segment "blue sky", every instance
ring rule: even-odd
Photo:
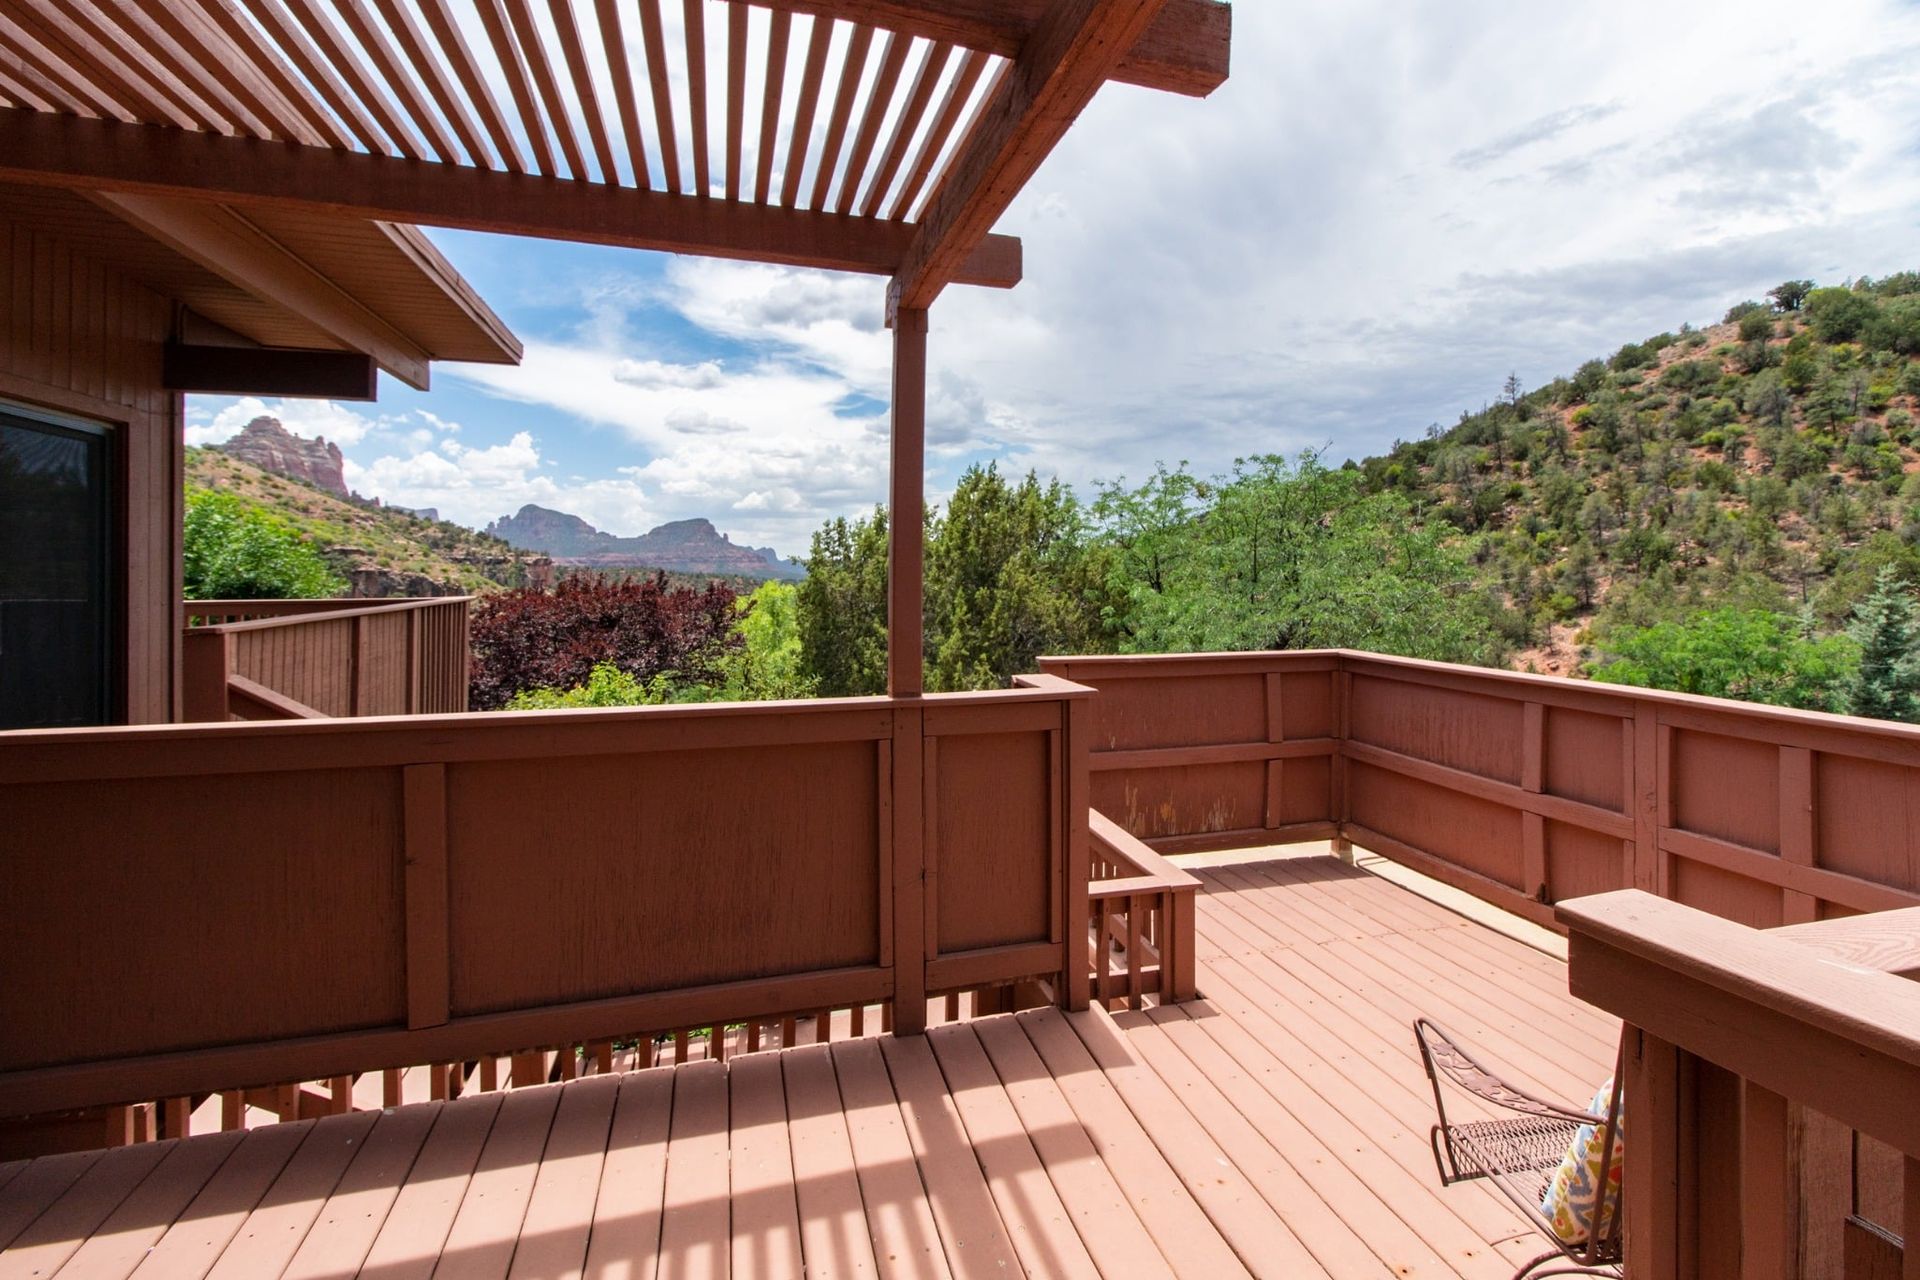
[[[1313,7],[1247,0],[1236,7],[1233,78],[1203,102],[1108,85],[1000,225],[1025,239],[1027,279],[1012,292],[951,288],[932,312],[929,491],[938,499],[975,460],[1058,475],[1089,493],[1092,479],[1143,475],[1158,459],[1218,470],[1240,454],[1328,446],[1335,457],[1364,456],[1490,400],[1511,370],[1530,386],[1653,331],[1716,320],[1728,304],[1798,275],[1828,282],[1920,266],[1920,6],[1888,0],[1840,0],[1817,10],[1780,0],[1558,6],[1471,0],[1421,8],[1379,0]],[[430,394],[384,379],[377,405],[194,399],[190,440],[220,440],[261,409],[342,444],[359,491],[477,525],[536,501],[626,535],[667,520],[705,515],[738,540],[797,554],[822,519],[865,509],[885,494],[886,342],[882,280],[434,230],[433,237],[528,346],[520,368],[437,365]]]

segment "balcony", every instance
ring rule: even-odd
[[[1541,1249],[1514,1210],[1479,1183],[1439,1189],[1426,1139],[1431,1106],[1407,1024],[1431,1015],[1488,1052],[1516,1082],[1570,1100],[1591,1094],[1627,1034],[1631,1274],[1853,1275],[1901,1262],[1900,1237],[1919,1227],[1920,989],[1920,869],[1905,814],[1920,785],[1920,734],[1904,727],[1345,652],[1058,660],[1005,692],[782,704],[0,734],[9,814],[0,909],[14,977],[0,997],[0,1100],[16,1153],[91,1146],[0,1167],[0,1270],[217,1274],[598,1274],[1505,1275]],[[1254,853],[1175,866],[1182,852],[1253,847]],[[1270,847],[1332,841],[1332,854]]]

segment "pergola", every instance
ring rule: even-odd
[[[949,283],[1009,288],[1021,279],[1021,244],[990,229],[1104,81],[1205,96],[1227,76],[1231,9],[1202,0],[682,0],[376,0],[5,0],[0,5],[0,181],[72,190],[219,276],[290,303],[331,341],[423,386],[427,361],[264,227],[274,216],[327,216],[346,226],[423,224],[885,275],[893,350],[889,686],[898,695],[921,691],[922,479],[928,309]],[[337,352],[288,352],[267,341],[256,350],[263,386],[299,390],[304,357],[319,388]]]

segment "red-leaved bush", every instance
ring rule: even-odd
[[[666,672],[687,683],[712,682],[718,657],[740,641],[733,632],[735,591],[716,582],[703,589],[669,586],[663,573],[652,579],[618,580],[586,575],[562,579],[553,590],[519,589],[480,600],[473,614],[470,704],[474,710],[500,709],[516,692],[536,688],[570,688],[585,684],[595,663],[611,663],[642,682]]]

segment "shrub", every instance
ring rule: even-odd
[[[234,494],[225,491],[188,488],[183,523],[183,589],[187,599],[264,599],[333,597],[344,593],[348,584],[327,565],[321,554],[284,520]]]
[[[563,579],[551,592],[522,588],[486,598],[476,607],[472,623],[473,655],[470,700],[476,710],[500,709],[518,692],[537,689],[568,690],[589,685],[595,665],[606,664],[643,683],[663,675],[685,684],[712,683],[724,652],[738,642],[733,631],[735,591],[716,582],[703,589],[668,586],[664,573],[649,579],[616,581],[591,575]]]
[[[1742,341],[1748,342],[1765,340],[1773,336],[1775,323],[1771,315],[1753,303],[1754,309],[1739,317],[1739,336]]]

